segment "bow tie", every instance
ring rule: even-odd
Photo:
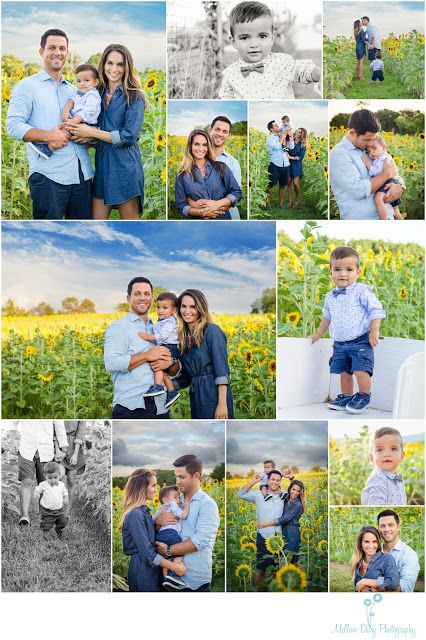
[[[333,289],[332,294],[333,292],[333,296],[337,296],[341,294],[346,294],[346,288],[336,288],[338,289]]]
[[[392,479],[395,483],[399,482],[403,482],[403,479],[401,475],[397,474],[395,474],[395,475]]]
[[[249,66],[241,67],[240,70],[243,76],[246,77],[252,72],[255,71],[255,72],[263,74],[264,70],[264,63],[260,63],[253,66]]]

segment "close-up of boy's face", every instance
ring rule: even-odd
[[[402,448],[400,435],[392,434],[388,434],[376,439],[375,439],[372,445],[372,449],[370,455],[370,460],[377,467],[383,471],[391,472],[395,472],[398,466],[403,460],[405,455]]]
[[[161,300],[157,302],[157,314],[159,319],[164,319],[169,317],[173,315],[177,311],[173,304],[171,300]]]
[[[264,469],[265,473],[270,473],[274,468],[272,464],[268,463],[264,464]]]
[[[178,502],[179,502],[179,493],[176,491],[171,491],[165,495],[163,499],[163,503]]]
[[[354,255],[339,259],[333,259],[331,265],[330,274],[334,283],[339,287],[347,287],[356,282],[360,272],[358,265],[358,260]]]
[[[376,159],[380,157],[386,151],[386,147],[382,144],[381,144],[377,138],[375,138],[368,143],[367,150],[368,155],[373,159]]]
[[[261,62],[271,51],[274,40],[274,36],[272,20],[269,16],[262,16],[250,22],[242,23],[235,23],[233,30],[233,36],[232,41],[240,56],[245,62],[250,63]]]
[[[52,486],[57,485],[59,480],[60,475],[59,471],[55,471],[51,472],[47,472],[45,475],[46,477],[46,481]]]
[[[84,71],[80,71],[76,76],[76,82],[78,91],[85,93],[96,87],[99,83],[98,79],[94,77],[93,72],[87,70]]]

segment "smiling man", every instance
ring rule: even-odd
[[[43,61],[43,70],[20,81],[13,89],[6,122],[6,128],[9,135],[16,139],[26,141],[29,166],[29,175],[28,179],[33,206],[33,219],[91,219],[91,180],[93,172],[89,155],[85,146],[73,143],[61,123],[61,112],[76,89],[63,77],[62,72],[68,56],[68,38],[61,29],[50,29],[41,36],[39,53]],[[32,143],[46,143],[53,152],[50,157],[41,156]]]
[[[129,282],[127,289],[127,300],[131,311],[108,327],[105,334],[104,351],[104,358],[106,369],[111,373],[114,386],[113,409],[112,417],[116,419],[130,418],[143,419],[168,418],[168,411],[164,407],[166,394],[143,398],[144,394],[154,383],[154,376],[150,364],[157,360],[162,361],[164,370],[172,367],[170,371],[172,375],[177,372],[178,366],[173,367],[173,360],[170,351],[166,347],[158,345],[153,347],[150,341],[143,339],[137,334],[142,331],[149,334],[153,334],[153,324],[148,315],[153,299],[153,288],[151,282],[145,277],[136,277]]]
[[[401,527],[398,514],[390,508],[379,513],[377,517],[378,528],[383,541],[383,552],[391,554],[396,563],[399,576],[399,590],[403,592],[413,592],[420,569],[418,554],[409,546],[399,538]],[[378,583],[377,588],[382,591],[382,584]]]

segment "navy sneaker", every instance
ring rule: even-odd
[[[182,590],[185,586],[185,582],[175,574],[173,572],[171,576],[169,573],[162,583],[162,587],[167,591],[178,591]]]
[[[180,396],[180,393],[176,390],[174,390],[170,392],[167,392],[167,396],[166,401],[164,406],[166,409],[170,407]]]
[[[352,398],[346,407],[346,411],[353,414],[357,414],[362,412],[365,408],[369,406],[371,397],[371,394],[361,392],[357,392]]]
[[[267,501],[272,499],[273,498],[272,494],[266,493],[264,497],[264,501]]]
[[[162,385],[152,385],[143,395],[143,397],[151,397],[159,395],[166,393],[166,388]]]
[[[350,395],[339,394],[335,399],[335,400],[328,403],[328,408],[331,409],[341,411],[345,411],[347,406],[354,396]]]

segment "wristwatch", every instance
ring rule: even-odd
[[[169,545],[168,544],[167,549],[165,555],[165,557],[169,559],[172,558],[173,558],[173,554],[171,550],[171,546]]]

